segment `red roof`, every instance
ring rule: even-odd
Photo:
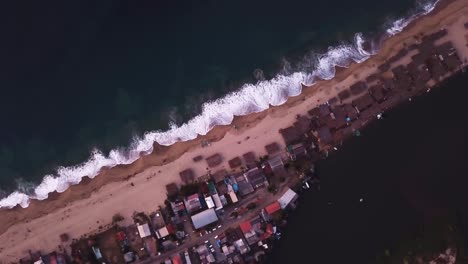
[[[117,237],[118,241],[122,241],[125,240],[125,235],[123,231],[121,231],[117,233]]]
[[[244,234],[250,231],[252,228],[250,221],[246,221],[242,223],[241,222],[240,227],[241,229]]]
[[[280,210],[281,208],[281,207],[278,201],[276,201],[266,207],[265,208],[266,212],[270,215],[271,215]]]
[[[182,261],[179,255],[174,255],[172,258],[172,263],[175,264],[182,264]]]

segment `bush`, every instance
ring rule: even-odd
[[[112,223],[114,224],[124,220],[124,217],[121,215],[117,213],[118,214],[115,214],[112,218]]]

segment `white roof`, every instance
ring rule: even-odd
[[[207,206],[208,208],[212,208],[216,206],[215,205],[212,198],[210,197],[205,197],[205,202],[206,200]]]
[[[167,229],[167,227],[163,227],[163,228],[158,229],[157,234],[158,234],[158,238],[162,238],[167,236],[168,234],[169,236],[169,233]]]
[[[238,202],[238,200],[237,195],[233,192],[235,191],[230,191],[229,194],[232,201],[234,203]]]
[[[288,189],[278,200],[279,204],[280,202],[281,209],[283,209],[287,207],[291,202],[292,201],[297,197],[297,193],[296,193],[292,190],[289,187]]]
[[[140,235],[141,238],[147,237],[151,235],[151,232],[148,224],[146,223],[142,225],[137,225],[138,231]]]
[[[216,222],[218,219],[214,209],[212,208],[206,210],[192,216],[192,221],[195,228],[196,229],[198,229],[212,223]]]

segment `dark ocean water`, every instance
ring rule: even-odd
[[[387,28],[390,22],[406,14],[418,4],[413,0],[383,1],[360,0],[352,1],[309,1],[303,0],[281,1],[276,0],[244,1],[213,0],[192,2],[174,1],[116,1],[62,2],[49,5],[37,2],[28,4],[16,3],[3,4],[1,9],[0,80],[0,117],[2,121],[0,132],[0,189],[7,193],[21,186],[30,188],[41,181],[44,175],[55,172],[59,166],[69,166],[85,162],[93,149],[99,149],[106,155],[112,149],[129,146],[135,136],[140,136],[146,131],[167,130],[170,122],[179,125],[200,113],[202,103],[218,98],[248,82],[255,82],[253,70],[262,69],[267,79],[273,77],[282,68],[284,59],[290,62],[295,70],[307,70],[309,65],[304,56],[312,51],[325,51],[328,46],[336,46],[344,41],[351,42],[356,32],[363,32],[370,36],[377,34]]]
[[[361,137],[355,137],[327,159],[317,164],[322,183],[320,192],[307,192],[302,195],[300,205],[296,211],[292,213],[286,230],[270,262],[275,263],[375,263],[402,263],[398,262],[385,262],[384,251],[389,250],[390,254],[407,253],[411,244],[419,238],[425,237],[428,244],[444,245],[438,239],[447,225],[451,224],[458,234],[468,240],[468,212],[466,187],[468,183],[467,173],[468,169],[468,113],[466,105],[468,74],[455,77],[438,89],[390,112],[385,120],[376,122],[364,130]]]

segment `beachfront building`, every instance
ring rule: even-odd
[[[291,189],[289,187],[288,190],[278,199],[281,209],[285,209],[286,208],[297,200],[298,196],[298,194]]]
[[[212,224],[219,220],[214,209],[210,208],[194,215],[191,217],[193,225],[195,229],[199,229],[211,224]]]
[[[187,197],[184,201],[185,207],[187,211],[188,214],[190,215],[195,212],[201,209],[202,207],[199,195],[198,192]]]
[[[244,175],[247,180],[255,189],[268,185],[268,183],[262,170],[256,167],[244,173]]]
[[[307,151],[303,143],[299,143],[292,145],[288,146],[288,154],[291,160],[295,161],[296,160],[307,156]]]

